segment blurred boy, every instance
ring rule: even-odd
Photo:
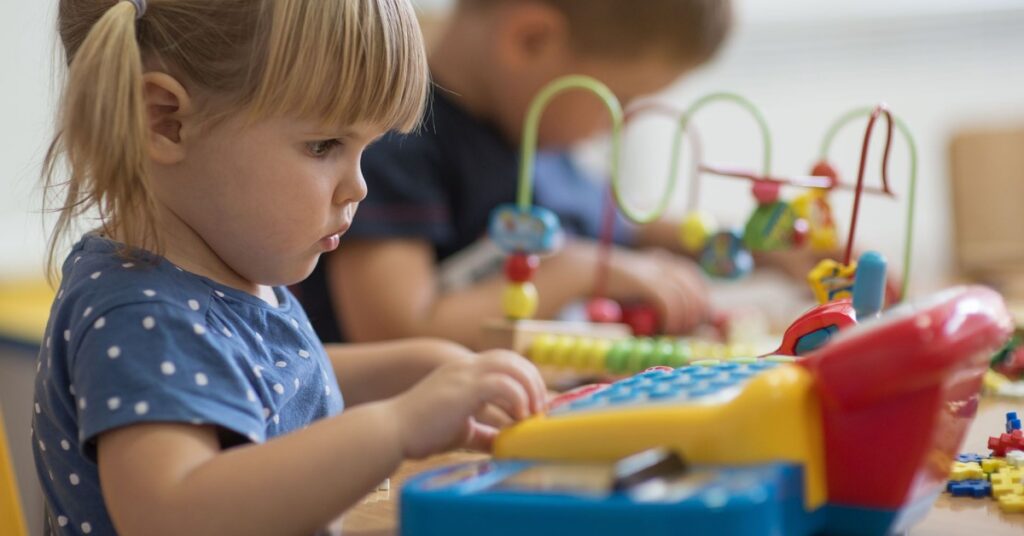
[[[504,281],[500,270],[480,273],[473,258],[487,257],[486,228],[492,208],[515,199],[521,126],[531,99],[547,83],[565,74],[586,74],[605,82],[623,103],[660,90],[714,56],[732,25],[730,0],[458,0],[453,15],[429,60],[436,86],[421,133],[404,136],[389,135],[365,152],[361,164],[370,191],[341,249],[325,258],[301,289],[301,296],[323,340],[365,341],[424,335],[444,337],[475,347],[483,320],[502,316],[500,292]],[[556,255],[544,258],[533,280],[541,297],[536,317],[552,318],[568,304],[590,295],[594,285],[598,245],[591,239],[598,231],[603,187],[581,176],[566,156],[551,153],[538,160],[535,202],[556,211],[572,237]],[[703,278],[690,260],[661,251],[643,252],[617,247],[609,265],[607,292],[612,299],[641,299],[657,308],[665,332],[681,334],[707,318],[707,293]],[[606,110],[595,96],[577,90],[554,98],[539,126],[540,148],[558,152],[609,127]],[[676,238],[663,224],[632,229],[619,225],[615,241],[632,246],[669,246]],[[445,280],[445,273],[471,272],[471,276],[457,285]]]

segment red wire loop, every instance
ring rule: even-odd
[[[887,137],[883,153],[881,174],[884,194],[893,195],[889,188],[888,177],[888,164],[891,150],[894,127],[894,122],[891,113],[886,104],[879,104],[872,112],[869,118],[865,132],[855,189],[854,203],[847,243],[844,258],[844,265],[850,265],[861,197],[864,190],[864,178],[867,161],[867,157],[874,125],[880,115],[885,114],[887,125]]]

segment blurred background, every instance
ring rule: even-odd
[[[1024,73],[1024,2],[1017,0],[862,0],[855,2],[823,2],[819,0],[736,0],[739,21],[727,46],[712,64],[657,97],[682,108],[709,91],[726,90],[742,94],[760,106],[772,129],[775,174],[805,174],[818,157],[822,136],[831,122],[850,109],[886,102],[915,134],[920,160],[911,293],[922,293],[969,277],[997,285],[1009,295],[1024,296]],[[0,292],[15,296],[0,304],[0,311],[17,320],[24,305],[17,296],[25,281],[41,280],[48,220],[41,212],[40,165],[50,139],[59,70],[54,16],[57,2],[0,2],[0,184]],[[857,240],[858,248],[881,250],[894,268],[901,269],[908,172],[907,145],[896,138],[890,172],[899,200],[865,197]],[[706,109],[696,117],[707,161],[760,168],[761,140],[752,118],[731,106],[722,103]],[[672,133],[666,121],[649,120],[629,131],[624,169],[634,204],[650,206],[665,180]],[[11,346],[0,346],[0,401],[9,431],[28,431],[33,345],[15,337]],[[724,223],[742,225],[755,203],[746,184],[736,181],[705,176],[699,206]],[[12,449],[31,527],[36,531],[41,514],[27,442],[13,432]],[[830,156],[846,181],[854,180],[864,123],[856,122],[838,136]],[[418,0],[428,40],[443,22],[451,0]],[[595,140],[579,149],[580,161],[601,171],[607,141]],[[840,191],[831,197],[842,233],[848,228],[853,196]],[[868,184],[878,184],[882,136],[876,134],[867,175]],[[681,211],[686,202],[684,186],[673,201],[673,210]]]

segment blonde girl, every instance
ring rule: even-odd
[[[487,447],[499,423],[522,418],[541,408],[544,390],[536,371],[523,358],[505,353],[473,354],[454,344],[424,339],[365,346],[323,347],[287,286],[308,276],[321,254],[336,248],[367,189],[358,168],[362,149],[388,129],[411,130],[421,115],[428,79],[420,34],[408,0],[60,0],[59,27],[69,67],[56,138],[47,159],[46,185],[63,195],[50,252],[56,251],[80,217],[92,218],[94,229],[77,241],[59,269],[61,281],[39,358],[32,437],[38,473],[46,494],[49,530],[61,534],[309,534],[319,531],[395,469],[403,458],[424,456],[457,446]]]

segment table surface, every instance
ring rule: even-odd
[[[910,534],[914,536],[936,536],[974,534],[987,536],[1016,535],[1024,534],[1024,513],[1003,514],[993,499],[954,498],[943,493],[925,519],[911,529]],[[388,536],[396,534],[397,518],[397,499],[403,482],[409,477],[432,468],[485,458],[483,455],[470,453],[450,453],[419,461],[405,462],[390,480],[390,490],[372,493],[345,515],[343,522],[343,534],[349,536]],[[1003,431],[1006,412],[1024,410],[1024,402],[984,399],[980,405],[978,415],[968,432],[962,451],[967,452],[986,452],[987,437]]]

